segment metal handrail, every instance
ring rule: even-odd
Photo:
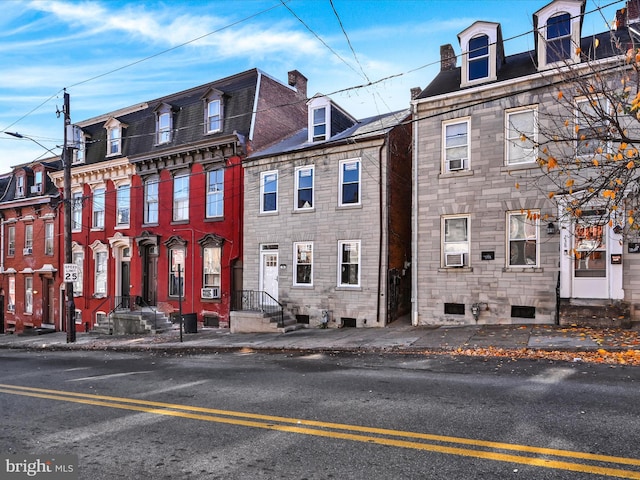
[[[275,313],[278,317],[278,327],[282,328],[284,325],[283,305],[268,293],[264,291],[247,290],[233,291],[231,309],[237,311],[256,311],[265,313],[270,315]]]

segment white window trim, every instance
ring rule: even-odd
[[[186,174],[178,174],[173,177],[172,208],[172,221],[179,222],[188,221],[190,216],[190,196],[191,194],[190,175],[185,173]],[[186,179],[186,197],[176,197],[176,182],[177,178],[181,180]],[[177,214],[185,210],[184,216],[177,217]],[[186,208],[182,208],[183,202],[186,202]],[[181,208],[178,208],[177,201],[181,201],[179,205]]]
[[[72,192],[72,232],[78,232],[82,230],[83,212],[83,192],[81,191],[77,190]],[[77,217],[80,221],[78,223],[76,220],[76,212],[78,212]]]
[[[159,176],[154,176],[149,178],[145,179],[143,186],[143,220],[144,224],[157,224],[159,221]],[[148,202],[148,185],[153,184],[155,185],[155,202]],[[155,204],[155,214],[157,218],[153,221],[149,221],[148,210],[148,205]]]
[[[339,163],[339,173],[338,196],[338,207],[351,207],[358,206],[362,205],[363,188],[362,183],[362,163],[361,158],[350,158],[352,159],[341,160]],[[343,195],[344,175],[344,165],[357,162],[358,166],[358,201],[351,203],[344,203]]]
[[[208,98],[205,104],[205,132],[209,134],[221,132],[223,128],[223,106],[221,98]],[[209,127],[210,123],[209,106],[213,103],[218,103],[218,129],[210,129]]]
[[[478,21],[458,35],[460,44],[462,48],[461,87],[464,87],[497,80],[497,58],[498,32],[499,24],[495,23]],[[474,38],[485,34],[488,38],[488,45],[489,49],[488,54],[488,76],[472,80],[469,79],[469,61],[474,59],[469,59],[469,42]]]
[[[446,174],[453,173],[457,171],[469,171],[471,166],[470,149],[471,151],[471,132],[470,117],[464,117],[448,120],[442,122],[442,140],[441,144],[442,151],[441,155],[442,159],[441,171]],[[466,157],[460,157],[465,160],[463,168],[455,170],[450,170],[449,167],[446,154],[447,148],[446,140],[447,142],[446,129],[449,126],[459,124],[466,124],[467,138],[466,151]]]
[[[220,218],[224,217],[224,186],[225,188],[224,181],[225,183],[224,174],[225,170],[222,168],[218,169],[208,170],[206,173],[206,188],[205,213],[205,218]],[[223,196],[221,202],[222,204],[222,210],[220,214],[210,215],[208,210],[209,200],[209,196],[213,197],[219,195]],[[210,191],[210,175],[215,172],[219,172],[222,171],[222,189],[214,192]]]
[[[316,96],[307,102],[308,110],[308,143],[315,143],[325,141],[331,138],[331,102],[327,97],[321,96]],[[324,138],[315,139],[314,130],[315,123],[314,120],[314,112],[320,109],[325,109],[325,119],[324,123],[325,127],[325,133]]]
[[[159,145],[169,143],[172,141],[172,116],[170,111],[161,110],[157,112],[156,125],[156,144]],[[162,127],[161,120],[166,117],[168,120],[168,125]]]
[[[471,216],[466,214],[464,215],[446,215],[441,217],[441,268],[449,269],[451,268],[470,267],[471,255]],[[446,222],[450,220],[454,220],[457,219],[466,219],[466,241],[446,242]],[[449,265],[446,258],[447,254],[463,254],[463,265]],[[466,249],[448,253],[446,247],[447,243],[466,243]]]
[[[593,99],[585,97],[577,97],[575,100],[575,108],[574,121],[576,133],[576,138],[574,144],[574,149],[576,158],[585,158],[590,159],[597,155],[604,157],[607,153],[611,153],[612,148],[610,141],[604,142],[602,154],[592,153],[579,154],[578,149],[581,141],[579,137],[580,120],[582,116],[582,111],[579,106],[581,103],[590,104]],[[608,100],[603,97],[595,97],[593,98],[599,102],[605,102],[604,107],[605,109],[610,110],[610,105]],[[604,123],[599,127],[606,129],[608,123]],[[585,129],[593,127],[595,125],[584,125]],[[601,118],[596,114],[595,114],[596,118]]]
[[[361,288],[362,270],[362,255],[361,240],[339,240],[338,243],[338,250],[337,287],[340,288]],[[357,244],[358,252],[358,277],[357,284],[342,283],[342,270],[343,258],[342,256],[343,250],[342,246],[346,244]]]
[[[99,241],[95,241],[90,247],[92,249],[93,257],[93,296],[97,298],[103,298],[107,296],[109,292],[109,277],[108,273],[109,259],[109,251],[107,245]],[[105,261],[104,284],[105,292],[97,292],[98,280],[98,254],[105,253]]]
[[[294,266],[293,271],[293,286],[309,287],[313,286],[314,260],[314,242],[293,242],[293,262]],[[307,246],[308,244],[311,248],[310,253],[311,258],[309,263],[311,268],[310,275],[310,283],[303,283],[297,282],[298,253],[298,246]]]
[[[128,184],[118,185],[116,192],[116,227],[122,228],[130,226],[131,218],[131,185]],[[120,192],[125,190],[126,189],[128,193],[126,201],[127,205],[128,217],[128,222],[122,222],[119,220],[121,208],[120,201]]]
[[[580,45],[580,41],[581,33],[580,29],[581,17],[581,10],[580,3],[572,0],[556,0],[543,8],[534,14],[537,18],[538,32],[538,69],[543,70],[565,65],[565,63],[578,63],[580,59],[580,55],[576,51],[576,47]],[[563,13],[568,13],[570,17],[571,39],[571,47],[570,58],[551,63],[547,63],[547,24],[550,18]]]
[[[315,205],[315,165],[307,165],[305,166],[297,167],[295,170],[295,177],[294,200],[294,210],[301,211],[306,211],[313,210]],[[310,170],[312,178],[311,191],[311,206],[306,207],[304,206],[300,207],[298,204],[298,197],[300,188],[299,181],[300,177],[300,173],[305,170]]]
[[[527,218],[527,213],[525,212],[517,211],[507,212],[506,221],[506,267],[510,269],[521,268],[535,269],[539,267],[540,263],[540,210],[530,210],[530,212],[535,218]],[[513,241],[535,241],[535,264],[512,264],[510,256],[511,252],[511,218],[524,216],[524,223],[535,223],[535,238],[514,239]]]
[[[92,193],[91,226],[92,230],[105,230],[106,212],[106,189],[104,186],[100,186],[93,189]],[[102,197],[102,210],[96,210],[96,200],[97,195]],[[102,221],[100,226],[96,221],[96,213],[100,213],[98,212],[102,212]],[[102,193],[95,193],[99,191]]]
[[[84,256],[84,251],[80,245],[74,244],[72,247],[72,262],[79,266],[79,274],[78,279],[74,283],[74,296],[83,296],[83,272],[85,271],[84,264],[85,259]],[[78,264],[75,259],[79,257],[80,261]]]
[[[537,164],[538,150],[538,110],[538,106],[526,106],[522,107],[511,109],[505,111],[505,130],[504,134],[505,140],[505,165],[510,166]],[[526,112],[532,112],[534,117],[533,120],[533,137],[531,140],[533,143],[533,147],[530,161],[516,162],[512,162],[509,155],[510,151],[509,144],[512,140],[515,142],[519,141],[520,136],[516,137],[510,138],[510,119],[511,115],[517,115]]]
[[[279,205],[278,192],[279,194],[279,174],[277,170],[271,170],[269,171],[261,172],[260,177],[260,213],[269,214],[273,214],[278,213]],[[266,177],[271,175],[276,175],[276,187],[275,192],[276,202],[275,209],[271,210],[265,211],[264,199],[265,195],[265,183]]]

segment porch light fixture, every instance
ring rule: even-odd
[[[556,228],[553,222],[549,222],[549,223],[547,226],[547,234],[550,235],[554,235],[556,232]]]

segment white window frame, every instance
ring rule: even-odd
[[[448,215],[441,218],[441,249],[442,253],[441,264],[443,268],[466,267],[470,267],[470,250],[471,240],[470,236],[471,226],[471,220],[469,215]],[[465,223],[464,237],[461,239],[452,238],[453,222],[458,222],[463,219]],[[451,262],[449,259],[462,254],[462,260],[461,264]]]
[[[545,56],[546,54],[545,60],[547,65],[558,63],[572,58],[572,28],[571,13],[562,11],[564,12],[558,12],[550,16],[545,23],[545,45],[546,49]],[[563,35],[558,35],[550,38],[550,30],[549,26],[551,21],[561,16],[566,16],[566,22],[569,27],[569,32]],[[551,47],[551,44],[561,44],[568,40],[568,50],[565,52],[556,52],[555,48]],[[564,53],[564,56],[561,56],[560,53]]]
[[[469,83],[488,79],[491,75],[491,39],[487,34],[482,32],[471,38],[467,44],[468,66],[467,74]],[[471,78],[472,69],[472,65],[482,62],[486,64],[486,75],[475,77],[477,78]],[[481,38],[486,38],[486,46],[480,48],[486,49],[486,53],[481,53],[479,48],[471,48],[471,42]]]
[[[572,0],[555,0],[544,7],[534,14],[538,26],[537,31],[538,56],[537,57],[539,69],[547,69],[561,66],[567,63],[575,63],[580,61],[580,55],[576,48],[580,43],[582,15],[580,3]],[[547,38],[549,33],[548,27],[551,19],[563,14],[569,14],[570,35],[561,37]],[[555,60],[549,56],[550,50],[549,42],[556,41],[561,38],[569,38],[570,43],[566,58]]]
[[[27,248],[33,249],[33,224],[26,224],[25,227],[25,236],[24,247]]]
[[[94,294],[96,298],[103,298],[107,295],[108,281],[108,251],[105,245],[101,245],[102,248],[94,250]]]
[[[584,115],[587,109],[593,109],[592,102],[595,101],[601,105],[597,108],[603,108],[609,111],[609,103],[606,99],[599,97],[590,98],[580,97],[575,99],[575,129],[576,133],[575,150],[575,157],[591,159],[595,157],[601,157],[610,152],[611,146],[609,140],[593,139],[580,140],[584,132],[589,133],[597,129],[601,131],[595,135],[607,137],[606,133],[608,129],[608,123],[601,118],[603,117],[594,110],[590,119]],[[602,148],[602,153],[597,153],[597,148]],[[582,118],[586,118],[585,122],[581,122]],[[604,101],[604,105],[600,104]]]
[[[156,175],[152,177],[147,178],[144,183],[144,224],[157,224],[159,220],[159,179]]]
[[[309,165],[307,166],[297,167],[295,170],[295,187],[294,210],[312,210],[315,204],[314,200],[315,188],[314,190],[315,178],[315,169],[313,165]],[[301,193],[304,191],[310,191],[310,199],[306,199],[304,203],[301,204]],[[301,182],[301,178],[308,179],[306,178],[310,177],[311,186],[307,186],[305,182]]]
[[[535,268],[539,267],[539,237],[540,225],[539,218],[540,214],[539,210],[532,210],[528,212],[507,212],[506,225],[507,239],[506,252],[507,250],[506,260],[508,268]],[[532,262],[530,253],[533,249],[534,257]]]
[[[442,122],[442,172],[447,173],[458,171],[466,171],[470,170],[470,118],[462,118],[454,119]],[[458,145],[453,140],[455,137],[453,135],[447,136],[448,129],[459,125],[465,125],[465,130],[466,142]],[[462,152],[464,147],[464,153],[454,155],[450,152],[459,150]]]
[[[23,175],[19,175],[17,176],[16,177],[16,197],[24,197],[25,195],[25,176]]]
[[[14,275],[8,275],[8,284],[7,307],[7,311],[12,313],[16,313],[15,312],[16,292],[15,287],[16,284]]]
[[[312,108],[311,113],[311,129],[312,141],[315,142],[327,140],[328,136],[328,106],[320,106],[322,107]],[[321,112],[323,113],[323,118],[319,120],[315,114]]]
[[[203,269],[202,288],[217,288],[218,294],[211,297],[212,298],[220,298],[221,294],[221,281],[222,259],[222,247],[215,245],[207,245],[203,247],[202,261]]]
[[[361,240],[342,240],[338,242],[338,272],[337,285],[338,287],[357,288],[361,287],[362,261]],[[347,282],[343,282],[343,270],[345,266],[350,266],[355,264],[357,269],[356,276],[357,278],[356,283]],[[349,249],[355,247],[357,257],[357,261],[355,262],[350,258],[345,260],[344,255],[346,251],[344,247],[349,247]]]
[[[44,253],[46,256],[50,256],[54,255],[54,222],[46,222],[45,225]]]
[[[279,205],[278,206],[279,174],[277,170],[273,170],[269,171],[261,172],[260,179],[260,213],[277,213]],[[266,210],[266,204],[265,199],[267,195],[274,195],[275,199],[275,207],[272,209]],[[272,182],[275,184],[275,188],[272,192],[271,187]],[[273,182],[269,179],[273,176],[275,176],[275,180]],[[269,190],[267,190],[267,181],[269,184]]]
[[[131,207],[130,190],[130,185],[127,184],[123,185],[118,185],[116,193],[116,226],[121,227],[128,226],[130,223]]]
[[[44,189],[43,172],[39,170],[39,171],[34,172],[34,184],[31,190],[31,194],[32,193],[40,195],[44,193]]]
[[[121,154],[122,148],[122,129],[119,125],[112,127],[108,128],[107,133],[107,156],[117,155]]]
[[[215,98],[216,99],[211,99],[206,102],[206,133],[214,133],[222,131],[222,116],[223,108],[221,99]],[[212,113],[212,106],[216,106],[217,112]]]
[[[157,136],[156,140],[157,144],[163,144],[171,142],[172,124],[172,116],[170,111],[166,111],[162,110],[157,112],[156,128]]]
[[[169,249],[169,280],[168,293],[170,297],[175,298],[184,297],[185,293],[185,279],[186,275],[185,271],[186,261],[186,248],[183,246],[174,246]],[[178,271],[178,267],[181,267],[180,272]]]
[[[72,197],[72,231],[77,232],[82,231],[82,224],[83,202],[83,192],[73,192]]]
[[[92,229],[101,230],[105,228],[105,220],[106,198],[106,190],[103,186],[99,188],[95,188],[92,193]]]
[[[180,174],[173,177],[173,213],[172,215],[173,221],[184,221],[189,220],[190,176],[187,174]]]
[[[8,226],[7,233],[7,257],[11,257],[15,256],[15,248],[16,230],[15,226],[11,225],[12,226]]]
[[[343,160],[339,162],[339,176],[338,199],[338,206],[343,207],[358,206],[362,204],[362,163],[360,158],[353,158],[351,159]],[[344,196],[344,189],[349,185],[353,185],[353,184],[357,185],[357,201],[353,202],[346,202]],[[349,179],[345,179],[345,171],[352,168],[352,164],[357,164],[357,180],[353,181]]]
[[[313,242],[294,242],[293,247],[293,257],[294,261],[293,282],[293,286],[313,286],[313,249],[314,245]],[[299,268],[303,268],[308,269],[308,273],[299,275]]]
[[[206,211],[206,218],[218,218],[224,216],[224,168],[207,171]]]
[[[33,314],[33,305],[34,301],[33,296],[33,276],[24,276],[24,314]]]
[[[84,261],[84,253],[80,247],[74,246],[72,249],[72,261],[78,268],[78,274],[76,279],[73,283],[73,290],[74,296],[82,296],[83,292],[83,283]]]
[[[538,145],[538,111],[536,106],[531,107],[524,107],[505,111],[505,153],[506,165],[512,166],[526,164],[535,164],[537,160],[538,154],[537,143]],[[528,132],[521,131],[513,126],[512,118],[525,114],[530,114],[532,117],[532,124],[533,130]],[[514,152],[520,152],[520,155],[514,155]],[[523,134],[526,138],[522,139]]]

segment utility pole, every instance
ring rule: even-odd
[[[72,249],[72,216],[71,175],[71,165],[72,161],[71,149],[68,144],[68,128],[71,124],[70,115],[70,98],[65,88],[64,95],[64,105],[63,109],[64,117],[64,140],[62,156],[64,175],[64,240],[65,264],[73,264]],[[74,343],[76,339],[75,308],[73,286],[73,281],[68,281],[70,278],[64,278],[66,283],[65,287],[66,297],[66,309],[67,343]]]

